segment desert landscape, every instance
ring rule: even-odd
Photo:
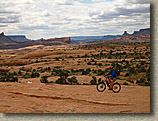
[[[42,44],[35,45],[14,49],[0,49],[0,92],[1,90],[0,109],[0,113],[150,113],[150,35],[129,35],[116,38],[111,40],[77,44],[71,43],[71,41],[61,44],[48,45]],[[111,64],[115,70],[120,71],[120,75],[117,80],[121,85],[121,91],[118,93],[114,93],[107,88],[104,92],[97,92],[96,86],[99,81],[105,80],[104,75],[108,73]],[[41,40],[45,43],[53,41],[55,43],[54,39],[50,40]],[[60,38],[57,43],[60,43]]]

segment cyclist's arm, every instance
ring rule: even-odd
[[[110,72],[104,76],[105,77],[109,75],[110,73]]]

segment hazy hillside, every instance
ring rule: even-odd
[[[104,36],[77,36],[71,37],[72,44],[73,43],[78,43],[89,42],[93,41],[106,40],[111,39],[122,36],[120,35],[106,35]]]

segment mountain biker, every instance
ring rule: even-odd
[[[108,77],[111,82],[111,84],[109,90],[112,90],[113,84],[116,80],[117,79],[116,76],[117,78],[117,73],[116,72],[113,68],[113,66],[108,67],[110,68],[110,72],[103,77],[105,77],[111,74],[112,75]]]

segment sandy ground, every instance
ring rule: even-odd
[[[106,90],[103,92],[98,92],[95,85],[62,85],[56,84],[28,83],[2,83],[1,81],[0,86],[1,97],[0,100],[0,113],[150,113],[150,87],[138,86],[126,86],[122,85],[122,90],[118,93],[113,93],[112,91]]]

